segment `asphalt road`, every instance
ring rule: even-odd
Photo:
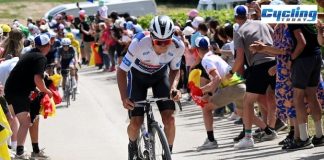
[[[85,68],[80,71],[79,93],[76,101],[72,101],[72,105],[68,108],[65,107],[64,103],[58,106],[56,117],[51,117],[47,119],[41,119],[40,134],[40,148],[46,147],[45,152],[51,156],[52,160],[126,160],[128,139],[126,132],[127,122],[127,111],[122,107],[117,86],[115,73],[104,73],[95,69],[96,68]],[[281,147],[276,144],[285,137],[285,132],[280,132],[277,140],[267,142],[257,143],[253,149],[239,150],[234,150],[232,140],[242,128],[233,124],[233,121],[228,121],[226,118],[214,120],[215,136],[219,145],[218,149],[197,152],[195,148],[202,144],[206,137],[206,133],[204,129],[201,110],[192,103],[183,101],[183,111],[178,114],[176,118],[176,123],[177,129],[172,158],[176,160],[204,160],[227,159],[243,160],[247,159],[296,160],[301,160],[306,159],[313,160],[324,159],[324,147],[319,147],[302,151],[288,152],[281,150]],[[27,150],[32,150],[29,139],[26,143]],[[155,112],[156,118],[159,112]]]

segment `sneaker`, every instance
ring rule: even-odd
[[[312,143],[315,147],[324,145],[324,135],[321,136],[323,137],[317,138],[316,138],[315,134],[312,139]]]
[[[264,131],[263,133],[261,137],[260,136],[260,141],[270,141],[276,139],[278,137],[276,132],[274,131],[270,134],[266,134]]]
[[[285,148],[285,150],[290,151],[300,150],[305,149],[309,149],[314,147],[314,146],[311,141],[311,138],[309,138],[305,141],[303,141],[299,139],[295,140],[294,141],[294,142],[290,144],[290,145]]]
[[[252,138],[248,138],[244,137],[243,139],[238,142],[239,143],[234,144],[234,148],[237,149],[243,149],[250,148],[254,147],[254,140]]]
[[[235,112],[231,112],[233,113],[227,118],[229,121],[238,120],[240,118]]]
[[[264,131],[260,128],[256,129],[252,134],[252,136],[255,136],[260,134]]]
[[[12,160],[30,160],[30,156],[27,154],[25,153],[21,155],[15,155],[14,159]]]
[[[243,122],[242,118],[237,119],[239,120],[234,121],[234,124],[237,125],[242,125],[243,123]]]
[[[239,135],[237,137],[233,138],[234,142],[238,142],[245,137],[245,132],[243,131],[241,131]]]
[[[216,140],[211,142],[212,141],[209,141],[208,137],[203,144],[204,145],[202,145],[198,147],[197,146],[197,151],[205,150],[209,149],[213,149],[218,148],[218,144]]]
[[[285,142],[282,147],[282,150],[286,150],[289,146],[294,145],[293,142],[294,144],[296,140],[293,138],[292,140],[288,141]]]
[[[288,129],[288,128],[287,124],[282,121],[283,120],[277,119],[275,124],[275,128],[274,128],[276,132],[282,131]]]
[[[294,135],[288,134],[285,139],[284,139],[277,144],[279,145],[283,145],[284,146],[288,144],[292,141],[294,140]]]
[[[48,155],[45,154],[44,149],[41,149],[39,153],[36,153],[32,152],[31,155],[31,159],[40,160],[49,160],[50,159]]]

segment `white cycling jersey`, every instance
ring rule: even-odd
[[[157,55],[153,48],[152,40],[149,35],[145,36],[144,33],[138,33],[134,38],[131,43],[128,49],[127,53],[123,59],[120,65],[121,69],[127,72],[133,67],[139,71],[148,74],[152,74],[158,71],[165,66],[169,64],[172,70],[176,70],[180,68],[181,60],[185,47],[183,42],[175,37],[172,38],[173,43],[171,44],[166,52],[160,55]]]

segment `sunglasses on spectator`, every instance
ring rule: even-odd
[[[162,46],[166,46],[171,44],[172,43],[172,39],[171,38],[169,39],[162,39],[164,40],[158,39],[153,39],[153,44],[155,45]]]

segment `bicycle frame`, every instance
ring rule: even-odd
[[[155,143],[155,136],[158,136],[160,139],[160,141],[164,141],[162,145],[162,147],[165,153],[163,154],[169,154],[170,157],[170,150],[169,152],[168,144],[166,140],[165,134],[162,130],[162,135],[161,131],[157,131],[157,128],[161,129],[162,128],[157,121],[155,121],[151,103],[155,102],[159,100],[169,100],[169,98],[157,98],[155,99],[142,101],[140,102],[135,102],[137,108],[138,107],[144,107],[144,112],[146,116],[146,118],[147,124],[143,123],[141,128],[140,137],[143,137],[144,145],[144,149],[146,150],[139,150],[140,153],[143,159],[155,160],[156,158]],[[156,133],[156,132],[160,132],[160,133]],[[170,159],[172,158],[167,158]]]

